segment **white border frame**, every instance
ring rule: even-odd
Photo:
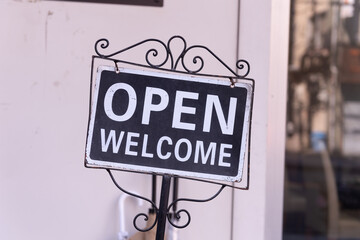
[[[244,120],[240,150],[240,155],[238,173],[237,175],[233,177],[229,176],[192,172],[180,170],[168,169],[120,163],[109,162],[93,159],[90,158],[90,152],[92,141],[93,132],[99,88],[100,80],[102,71],[116,71],[114,67],[106,66],[99,66],[97,71],[94,92],[93,91],[94,96],[91,108],[90,119],[86,146],[85,163],[85,167],[98,168],[106,168],[144,173],[167,174],[192,178],[199,178],[232,182],[239,182],[242,180],[247,147],[250,123],[251,103],[252,102],[253,88],[252,84],[241,82],[234,83],[235,87],[241,87],[247,89],[246,105],[245,109]],[[222,80],[194,76],[192,75],[180,75],[161,72],[154,72],[142,70],[119,68],[119,71],[125,73],[166,78],[175,80],[196,82],[219,85],[228,86],[230,87],[231,82]]]

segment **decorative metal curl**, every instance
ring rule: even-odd
[[[242,70],[244,69],[247,71],[242,75],[247,76],[249,74],[250,70],[250,65],[246,60],[242,59],[241,59],[237,61],[236,66],[238,70]]]
[[[161,41],[157,39],[147,39],[135,44],[123,49],[113,53],[109,54],[105,54],[101,53],[100,48],[103,49],[108,48],[110,44],[108,40],[104,38],[103,39],[99,39],[95,44],[95,51],[98,56],[102,58],[106,58],[111,59],[113,56],[118,55],[124,52],[149,42],[159,43],[160,45],[164,50],[166,55],[164,60],[159,64],[154,64],[150,59],[150,55],[152,52],[152,56],[156,58],[158,56],[159,50],[155,48],[154,47],[148,50],[145,54],[145,60],[150,67],[159,68],[160,68],[167,63],[169,56],[168,49],[164,42]]]
[[[179,215],[183,212],[187,215],[187,219],[186,223],[182,225],[178,225],[173,222],[173,219],[171,214],[167,214],[167,218],[170,224],[175,227],[178,228],[185,228],[189,225],[191,221],[191,217],[190,213],[186,210],[184,209],[180,209],[174,213],[174,217],[177,221],[178,220],[182,217]],[[196,199],[180,198],[174,201],[168,206],[167,211],[169,213],[171,208],[176,204],[181,201],[194,202],[196,202],[201,203],[210,201],[217,197],[227,185],[221,185],[220,189],[211,197],[207,199],[200,200]]]
[[[137,225],[137,219],[142,216],[144,217],[144,221],[147,222],[149,220],[149,216],[148,215],[144,213],[140,213],[135,216],[133,222],[133,224],[135,228],[136,229],[141,232],[145,232],[149,231],[154,228],[158,220],[158,218],[157,211],[155,212],[156,214],[156,218],[151,226],[147,228],[143,229],[139,228]]]
[[[199,72],[203,69],[204,65],[204,61],[202,57],[197,55],[193,57],[193,59],[192,63],[195,65],[199,64],[198,63],[199,60],[200,62],[200,66],[195,70],[190,70],[186,65],[185,61],[185,57],[190,50],[195,48],[199,46],[194,46],[189,48],[184,52],[184,54],[181,62],[184,69],[188,72],[192,74],[195,74]],[[204,46],[203,48],[205,48]]]
[[[168,52],[170,57],[171,63],[171,70],[176,70],[177,67],[180,60],[181,59],[182,59],[187,48],[187,46],[186,42],[184,38],[180,36],[174,36],[169,39],[167,44]],[[178,57],[174,63],[174,55],[172,51],[171,50],[171,42],[172,42],[176,39],[180,39],[183,45],[182,51]]]
[[[175,212],[174,217],[177,221],[181,219],[181,216],[180,216],[183,211],[187,216],[187,222],[183,225],[178,225],[173,222],[173,220],[172,215],[168,214],[167,217],[170,224],[175,227],[180,229],[185,228],[190,224],[191,220],[191,216],[189,212],[185,209],[182,209]]]
[[[109,45],[109,41],[107,39],[103,38],[104,39],[99,39],[95,44],[95,52],[99,55],[97,56],[106,57],[108,56],[103,55],[99,52],[98,48],[99,44],[101,48],[104,49],[108,47]]]
[[[196,66],[196,70],[191,70],[189,65],[185,61],[186,56],[189,55],[190,50],[199,49],[204,50],[210,54],[213,57],[224,67],[232,74],[234,78],[242,79],[246,78],[250,71],[250,64],[245,60],[241,59],[237,61],[236,65],[236,69],[240,72],[245,71],[244,73],[238,73],[232,69],[226,64],[213,52],[208,48],[204,46],[200,45],[195,45],[188,47],[185,39],[181,36],[175,35],[168,40],[167,44],[160,40],[152,38],[144,40],[121,50],[110,54],[103,54],[102,49],[108,48],[110,44],[108,40],[104,38],[98,40],[95,44],[95,51],[98,57],[113,60],[119,62],[129,63],[135,65],[146,67],[158,68],[164,70],[168,70],[177,71],[180,64],[185,71],[184,73],[195,74],[200,73],[203,68],[205,64],[204,58],[198,54],[192,58],[192,63]],[[145,60],[148,65],[149,66],[138,63],[123,61],[119,59],[113,59],[111,58],[136,47],[151,42],[156,43],[160,45],[160,49],[153,47],[145,53]],[[176,58],[172,47],[172,44],[175,40],[180,41],[182,45],[182,48],[180,53]],[[162,49],[165,53],[165,58],[160,63],[156,64],[150,59],[159,59],[159,50]],[[165,64],[170,60],[170,66],[168,69],[164,68]]]
[[[153,224],[147,228],[143,229],[138,227],[137,222],[138,218],[142,216],[144,217],[144,221],[148,221],[149,219],[149,218],[148,214],[142,213],[137,214],[134,218],[133,223],[134,226],[138,231],[142,232],[146,232],[154,228],[158,220],[158,209],[155,203],[152,201],[146,198],[136,194],[130,192],[122,188],[116,181],[110,170],[111,169],[106,169],[110,176],[113,182],[116,186],[119,189],[123,192],[129,195],[134,197],[139,198],[150,203],[152,206],[156,215],[156,217]]]

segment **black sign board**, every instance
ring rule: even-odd
[[[85,163],[87,167],[100,167],[139,172],[143,172],[230,181],[241,181],[244,164],[250,117],[252,85],[247,83],[235,83],[235,87],[231,89],[229,81],[169,73],[124,69],[117,72],[114,68],[101,66],[98,70],[94,93],[94,99],[91,112],[86,150],[86,158]]]

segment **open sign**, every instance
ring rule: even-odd
[[[125,69],[116,72],[114,68],[102,66],[98,69],[90,118],[87,142],[85,163],[87,167],[100,167],[131,171],[174,175],[188,177],[197,177],[217,180],[240,181],[242,176],[249,126],[251,105],[252,85],[247,83],[235,83],[235,87],[231,88],[228,81],[184,75]]]

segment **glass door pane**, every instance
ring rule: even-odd
[[[286,160],[285,173],[283,239],[360,239],[360,33],[359,25],[360,5],[360,0],[292,0],[289,57],[287,120]]]

